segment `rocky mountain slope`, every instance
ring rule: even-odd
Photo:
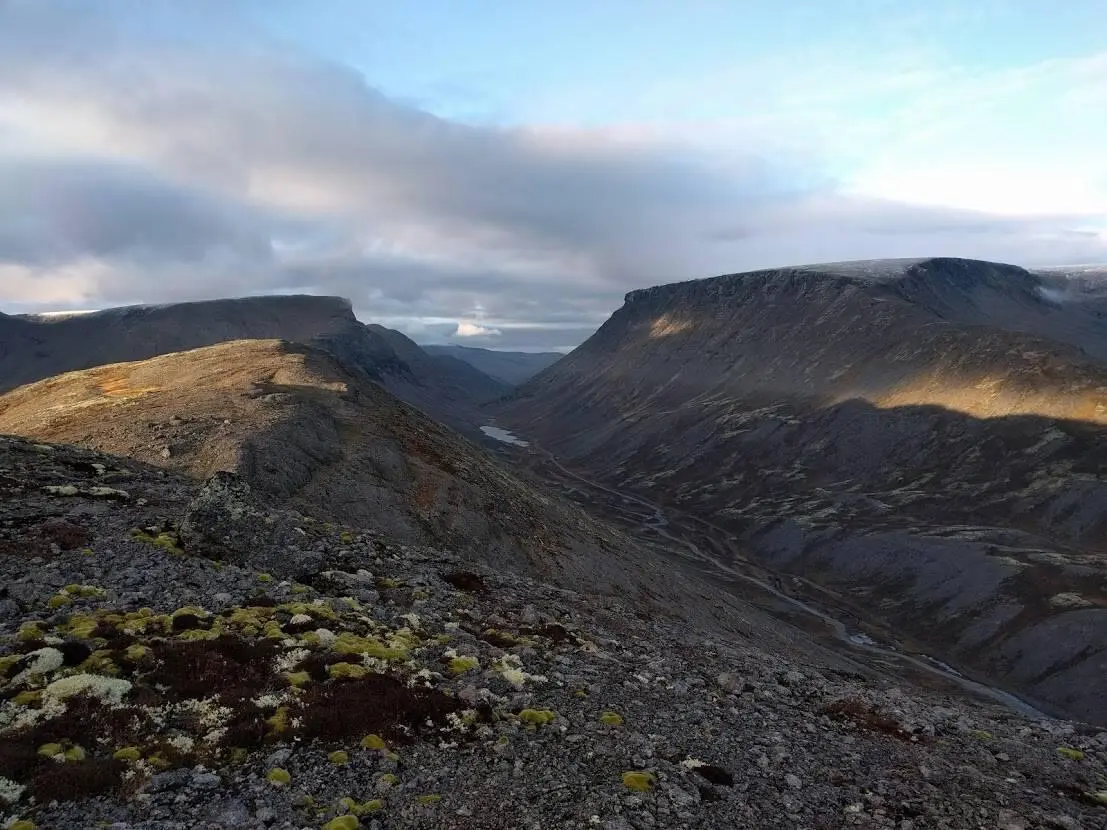
[[[630,292],[623,307],[585,344],[528,383],[498,412],[501,421],[581,471],[718,523],[760,562],[832,587],[856,612],[882,619],[938,655],[1076,716],[1107,723],[1107,589],[1107,328],[1097,292],[1057,274],[1039,275],[1011,266],[963,260],[935,259],[833,264],[739,274]]]
[[[606,828],[973,828],[1094,830],[1107,817],[1107,734],[1065,722],[1025,719],[1000,708],[899,688],[791,647],[739,604],[729,606],[712,626],[696,618],[692,602],[671,614],[644,613],[636,597],[594,596],[473,563],[446,550],[400,544],[383,534],[266,507],[239,477],[219,473],[201,487],[174,471],[84,449],[0,437],[0,825],[12,828],[327,828]],[[670,575],[686,594],[722,597],[712,586]]]
[[[616,531],[592,520],[577,508],[551,499],[520,482],[473,445],[319,349],[280,341],[235,341],[189,351],[69,373],[24,386],[0,396],[0,431],[47,441],[71,443],[124,455],[201,479],[221,470],[237,471],[260,493],[276,503],[293,505],[321,519],[377,528],[405,541],[445,544],[459,550],[478,551],[483,561],[549,574],[561,556],[625,544]]]
[[[401,334],[379,326],[364,326],[356,318],[349,302],[341,298],[296,295],[253,297],[151,306],[136,306],[68,316],[19,318],[8,316],[0,320],[0,391],[69,371],[118,362],[134,361],[233,340],[252,339],[280,339],[323,347],[349,365],[389,388],[394,394],[458,428],[473,431],[480,422],[476,407],[505,393],[508,387],[459,362],[428,355]]]
[[[515,385],[522,383],[555,363],[564,356],[556,352],[532,353],[499,351],[454,345],[422,345],[422,349],[430,354],[450,356],[460,359],[487,375],[508,384]]]

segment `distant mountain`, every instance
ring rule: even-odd
[[[1055,272],[1044,274],[995,263],[943,258],[828,264],[737,274],[635,291],[590,340],[521,387],[497,412],[499,421],[587,474],[705,518],[727,530],[764,565],[813,579],[950,660],[1082,716],[1107,722],[1107,702],[1097,691],[1107,679],[1107,399],[1107,321],[1101,284]]]
[[[378,326],[365,326],[356,319],[349,301],[335,297],[298,295],[250,297],[152,306],[133,306],[75,315],[0,318],[0,391],[69,371],[118,362],[126,362],[241,339],[278,339],[320,346],[404,399],[450,425],[472,432],[480,424],[479,405],[505,393],[509,387],[479,373],[466,364],[426,354],[401,334]]]
[[[555,352],[532,353],[497,351],[486,349],[453,345],[425,345],[421,348],[429,354],[449,356],[462,360],[487,375],[508,384],[515,385],[522,383],[559,360],[565,355]]]

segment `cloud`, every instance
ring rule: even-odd
[[[454,337],[494,337],[499,336],[503,333],[497,329],[483,326],[468,322],[459,322],[456,329],[453,334]]]
[[[269,292],[306,291],[347,295],[362,318],[398,327],[426,341],[495,335],[497,345],[557,348],[581,341],[614,310],[627,290],[661,282],[798,262],[937,254],[985,257],[1026,263],[1107,260],[1107,239],[1082,214],[1002,215],[896,202],[877,188],[850,191],[828,172],[819,148],[795,139],[810,131],[802,113],[839,107],[825,90],[794,91],[788,108],[723,129],[712,142],[681,128],[480,127],[448,120],[390,98],[350,68],[268,43],[226,4],[117,3],[106,6],[19,0],[0,4],[0,307],[12,310],[99,306]],[[889,94],[928,82],[914,75],[890,84]],[[145,16],[149,7],[181,18],[155,25]]]

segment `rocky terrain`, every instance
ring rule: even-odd
[[[466,362],[486,375],[507,384],[516,385],[522,383],[555,363],[563,357],[562,353],[552,352],[531,353],[500,351],[454,345],[423,345],[421,349],[430,354],[451,356]]]
[[[349,366],[388,388],[394,394],[456,428],[471,432],[479,425],[478,406],[505,393],[509,387],[482,374],[465,362],[427,354],[402,334],[380,326],[365,326],[356,319],[349,301],[335,297],[288,295],[119,308],[84,314],[37,317],[0,316],[0,392],[61,373],[112,363],[133,361],[240,339],[279,339],[322,347]]]
[[[575,559],[600,549],[615,555],[632,555],[622,534],[588,517],[581,509],[549,497],[513,477],[469,442],[319,349],[270,339],[235,342],[59,375],[0,395],[0,431],[52,442],[64,442],[124,455],[202,480],[220,470],[235,471],[271,503],[292,505],[324,520],[376,528],[404,541],[446,545],[461,552],[477,552],[483,561],[543,574],[572,572]],[[585,578],[597,579],[601,568],[591,568]]]
[[[881,621],[938,657],[1017,691],[1049,709],[1104,724],[1107,715],[1107,545],[1107,315],[1094,275],[1037,274],[1012,266],[963,260],[933,259],[833,264],[739,274],[630,292],[623,307],[585,344],[520,388],[512,400],[496,410],[500,421],[580,473],[707,521],[734,537],[713,554],[724,565],[741,568],[743,556],[831,589],[842,608]]]
[[[698,617],[692,602],[660,613],[628,594],[597,597],[461,558],[449,550],[403,544],[376,530],[340,525],[269,505],[237,475],[219,472],[202,485],[174,471],[86,449],[1,437],[0,453],[0,825],[11,828],[465,828],[969,828],[1093,830],[1107,819],[1107,734],[1074,723],[1024,718],[999,707],[904,688],[783,640],[778,627],[694,579],[671,573],[669,591],[710,597],[719,610],[712,622]]]

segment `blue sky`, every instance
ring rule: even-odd
[[[376,2],[367,0],[142,0],[7,0],[0,16],[0,310],[55,309],[275,291],[349,295],[361,316],[403,329],[419,339],[501,347],[573,346],[618,306],[625,291],[653,283],[798,262],[940,254],[999,259],[1030,265],[1107,261],[1107,9],[1100,0],[931,0],[799,0],[768,2],[581,0]]]

